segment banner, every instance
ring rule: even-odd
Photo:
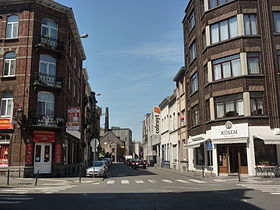
[[[79,131],[80,129],[80,108],[78,107],[71,107],[73,108],[69,108],[67,114],[67,129],[72,130],[74,130]]]
[[[56,137],[55,132],[49,131],[34,131],[33,134],[33,141],[36,142],[53,142],[51,143],[55,142]]]
[[[4,118],[6,119],[0,119],[0,129],[12,129],[15,127],[13,126],[15,125],[11,124],[11,120],[8,118]]]

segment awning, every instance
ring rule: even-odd
[[[254,135],[254,137],[260,139],[264,141],[264,144],[280,144],[280,135],[270,135],[260,134],[256,134],[258,135]]]
[[[208,140],[209,139],[202,139],[204,140],[194,141],[189,143],[186,147],[191,148],[196,148],[200,147],[200,145]]]
[[[230,139],[231,138],[227,139],[213,139],[212,142],[214,144],[234,144],[247,143],[249,139],[247,138],[236,138]]]

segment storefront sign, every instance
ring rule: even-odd
[[[56,144],[55,147],[55,164],[60,164],[62,161],[62,145],[60,144]]]
[[[211,129],[212,139],[219,139],[236,138],[247,138],[249,137],[248,128],[248,123],[240,124],[233,124],[229,121],[224,124],[226,125],[220,126],[212,126]]]
[[[0,119],[0,129],[12,129],[15,127],[13,126],[15,125],[11,124],[11,120],[7,118],[8,119],[4,118],[6,119]]]
[[[26,146],[26,151],[25,162],[26,164],[30,164],[30,166],[33,162],[33,144],[31,143],[27,143]]]
[[[72,130],[74,130],[79,131],[80,129],[80,108],[78,107],[71,107],[73,108],[69,108],[67,114],[67,129]]]
[[[33,141],[36,142],[55,142],[56,137],[55,132],[49,131],[34,131],[33,133],[34,137],[33,135]]]
[[[154,124],[155,134],[158,135],[159,135],[160,131],[160,125],[159,127],[160,119],[160,108],[158,107],[154,107]]]

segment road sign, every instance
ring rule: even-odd
[[[92,148],[92,152],[96,152],[96,148],[99,146],[99,142],[98,139],[95,138],[90,141],[90,145]]]

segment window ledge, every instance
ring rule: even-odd
[[[1,79],[4,80],[9,80],[16,79],[16,76],[14,75],[12,76],[1,76]]]
[[[197,58],[197,56],[194,58],[193,59],[189,64],[188,66],[190,67],[195,61]]]
[[[191,97],[197,93],[198,91],[197,89],[195,92],[191,93],[189,97]]]
[[[201,126],[200,124],[196,124],[198,125],[194,125],[190,127],[190,129],[194,129]]]
[[[19,38],[17,37],[15,38],[4,38],[1,40],[6,41],[12,41],[10,42],[15,41],[19,41]]]
[[[187,35],[189,38],[190,36],[194,30],[195,26],[196,25],[194,25]]]
[[[208,124],[218,122],[232,120],[248,119],[259,119],[259,118],[263,119],[267,119],[269,117],[266,115],[260,115],[256,116],[245,116],[233,117],[221,118],[208,121],[205,123]]]
[[[242,78],[251,77],[264,77],[264,74],[249,74],[247,75],[242,75],[228,78],[224,79],[215,80],[207,83],[204,87],[209,86],[207,85],[223,82],[233,80]]]

